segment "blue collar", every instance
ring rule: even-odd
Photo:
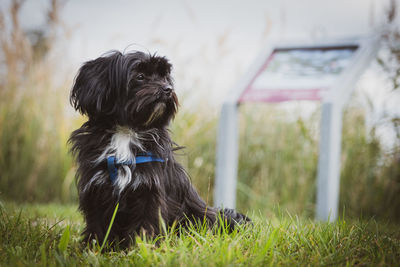
[[[136,164],[138,164],[150,162],[165,162],[164,159],[156,157],[153,153],[149,152],[146,153],[140,154],[137,155],[137,156],[132,159],[124,161],[119,161],[115,156],[111,156],[107,157],[107,165],[110,178],[112,183],[114,184],[116,180],[118,175],[118,171],[117,167],[121,165],[125,165],[132,166],[134,170],[136,166]]]

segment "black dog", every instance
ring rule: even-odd
[[[168,226],[176,222],[184,226],[189,221],[197,222],[206,220],[207,224],[211,226],[216,223],[219,213],[232,228],[236,225],[250,220],[247,217],[230,209],[219,210],[207,206],[192,186],[184,169],[174,158],[175,143],[171,139],[167,127],[177,111],[178,100],[173,88],[173,82],[170,74],[172,66],[166,58],[139,52],[123,54],[119,52],[112,52],[107,55],[85,63],[79,71],[72,89],[70,100],[75,109],[88,117],[88,121],[71,134],[72,153],[76,156],[78,164],[77,176],[80,206],[86,221],[85,240],[95,239],[102,242],[114,210],[119,201],[119,208],[109,238],[122,246],[129,246],[135,234],[144,232],[147,236],[155,236],[160,233],[160,217]]]

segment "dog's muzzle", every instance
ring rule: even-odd
[[[172,93],[173,90],[171,86],[166,86],[162,88],[163,93],[168,97],[169,97],[173,94]]]

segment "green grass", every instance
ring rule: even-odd
[[[5,202],[0,209],[0,266],[88,266],[147,266],[151,265],[170,266],[222,266],[311,265],[317,266],[326,265],[397,265],[400,259],[400,226],[388,226],[371,220],[350,222],[341,220],[335,223],[318,223],[310,220],[291,217],[288,213],[277,210],[269,219],[253,213],[254,226],[243,228],[231,234],[224,233],[214,234],[203,227],[193,227],[187,231],[176,229],[182,233],[178,235],[170,230],[165,232],[158,245],[156,245],[157,240],[148,240],[137,237],[135,246],[128,250],[99,253],[99,247],[84,246],[80,241],[79,234],[83,227],[83,222],[74,205],[18,205]]]

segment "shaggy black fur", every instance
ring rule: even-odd
[[[88,117],[88,121],[72,133],[69,141],[72,145],[71,151],[75,155],[78,165],[77,175],[80,209],[83,213],[86,223],[84,234],[86,242],[94,238],[102,242],[117,202],[121,203],[109,238],[122,246],[129,246],[135,234],[144,233],[150,236],[154,236],[160,233],[160,216],[168,226],[175,222],[185,225],[189,220],[198,221],[205,221],[211,226],[216,223],[219,212],[233,229],[235,224],[251,221],[246,216],[229,209],[219,210],[207,206],[194,189],[183,167],[175,160],[174,151],[176,147],[169,134],[168,126],[177,111],[178,100],[173,88],[173,82],[170,75],[172,66],[166,58],[138,52],[124,54],[116,51],[86,63],[80,69],[71,92],[70,101],[74,108]],[[145,163],[134,166],[119,166],[117,181],[113,185],[107,170],[106,157],[111,155],[123,157],[127,155],[132,157],[143,152],[151,152],[166,161]]]

